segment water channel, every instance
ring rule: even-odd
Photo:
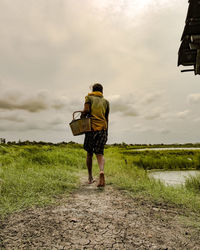
[[[173,151],[178,150],[200,150],[200,148],[190,147],[192,148],[172,148],[174,147],[169,148],[165,147],[167,148],[149,148],[135,149],[133,150],[142,151],[148,151],[148,150],[152,151],[156,150],[154,151],[167,150],[175,150]]]
[[[162,181],[164,184],[169,185],[180,185],[185,183],[186,178],[188,178],[191,176],[195,176],[200,175],[200,170],[182,170],[176,171],[172,170],[170,171],[153,171],[149,173],[149,176]],[[146,148],[142,149],[137,149],[137,151],[156,150],[200,150],[200,148]]]
[[[187,177],[188,178],[191,176],[196,176],[199,174],[200,176],[200,170],[180,170],[178,171],[153,171],[149,173],[149,176],[155,178],[153,179],[158,179],[162,181],[164,184],[169,185],[177,185],[184,184]]]

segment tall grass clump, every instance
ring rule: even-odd
[[[185,184],[186,188],[194,192],[198,192],[200,195],[200,174],[196,176],[190,176],[190,177],[186,179]]]
[[[13,211],[20,210],[33,205],[43,205],[52,202],[55,197],[62,194],[67,194],[79,186],[78,171],[85,167],[85,156],[82,149],[71,146],[67,146],[63,147],[34,145],[28,146],[20,146],[14,145],[0,148],[0,197],[1,195],[0,204],[0,215],[4,215]]]

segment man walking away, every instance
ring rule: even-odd
[[[94,181],[92,174],[92,167],[93,153],[96,154],[97,160],[99,166],[100,172],[99,181],[96,187],[101,187],[105,186],[104,167],[105,162],[104,155],[104,147],[107,141],[108,129],[109,102],[103,97],[103,87],[100,83],[95,83],[92,88],[92,93],[89,93],[85,98],[84,109],[82,113],[82,117],[91,116],[91,121],[92,131],[85,134],[84,144],[84,148],[87,152],[87,160],[86,160],[88,171],[88,178],[89,184],[93,183]]]

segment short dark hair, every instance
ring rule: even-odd
[[[92,86],[92,90],[95,91],[101,91],[99,92],[103,93],[103,86],[101,84],[97,83],[96,83]]]

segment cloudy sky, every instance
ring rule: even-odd
[[[55,142],[70,141],[83,142],[83,136],[73,137],[68,124],[72,119],[72,112],[83,108],[84,98],[90,90],[90,86],[97,81],[104,85],[104,95],[110,102],[111,108],[108,143],[120,142],[133,143],[173,143],[200,142],[200,108],[200,78],[192,73],[180,73],[181,68],[177,68],[177,55],[188,6],[188,0],[22,0],[0,0],[0,7],[0,136],[9,140],[39,140]]]

